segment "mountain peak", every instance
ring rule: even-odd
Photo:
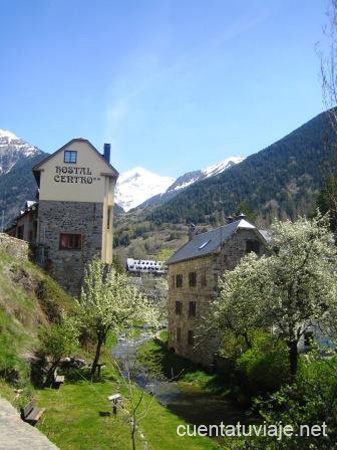
[[[1,129],[0,130],[0,138],[8,138],[10,140],[18,140],[19,138],[13,133],[7,130]]]
[[[174,182],[174,178],[159,175],[149,171],[140,166],[137,166],[121,174],[118,179],[116,189],[116,202],[126,211],[127,211],[141,204],[146,200],[154,195],[162,194]]]
[[[17,163],[23,159],[35,156],[41,152],[38,148],[32,145],[18,137],[13,133],[7,130],[0,129],[0,175],[8,173]]]
[[[205,178],[216,175],[221,173],[232,166],[238,164],[244,160],[245,158],[238,156],[231,156],[233,157],[229,157],[222,161],[213,165],[207,167],[202,170],[202,172],[205,176]]]
[[[226,159],[216,164],[207,167],[202,170],[197,170],[183,174],[175,180],[168,177],[161,177],[139,166],[126,172],[121,175],[117,183],[116,202],[123,207],[126,212],[138,206],[143,207],[160,203],[164,203],[175,196],[180,192],[196,182],[221,173],[225,170],[241,162],[245,158],[234,156]],[[146,187],[143,187],[144,179]]]

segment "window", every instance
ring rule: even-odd
[[[194,334],[193,330],[188,330],[188,334],[187,338],[189,346],[190,345],[194,345]]]
[[[259,241],[255,240],[247,240],[246,243],[246,253],[254,252],[258,254],[260,250],[260,245]]]
[[[76,163],[77,161],[77,151],[65,151],[64,154],[64,163]]]
[[[181,328],[177,328],[177,342],[181,342]]]
[[[196,281],[197,279],[196,272],[190,272],[189,275],[189,287],[193,287],[196,286]]]
[[[80,250],[81,248],[81,235],[79,234],[60,234],[59,249],[62,250]]]
[[[190,301],[189,304],[189,314],[188,312],[189,317],[195,317],[196,315],[196,302],[194,301]]]
[[[111,220],[112,210],[111,206],[108,207],[107,216],[107,229],[109,230],[111,226]]]
[[[176,301],[175,308],[175,312],[177,315],[181,315],[182,311],[182,303],[180,301]]]
[[[183,284],[183,275],[179,274],[177,275],[176,276],[176,286],[177,288],[181,288]]]

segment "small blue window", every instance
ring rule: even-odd
[[[64,154],[64,163],[76,163],[77,161],[77,151],[65,151]]]

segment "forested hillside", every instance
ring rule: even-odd
[[[32,167],[42,160],[47,155],[42,152],[35,156],[26,157],[16,163],[16,165],[7,173],[0,176],[0,210],[5,210],[5,224],[8,224],[14,217],[18,215],[26,200],[35,200],[35,196],[37,187],[32,171]]]
[[[219,175],[194,184],[169,202],[147,213],[145,219],[160,224],[165,222],[178,223],[185,223],[189,221],[214,224],[218,221],[221,214],[231,214],[240,209],[250,210],[261,223],[269,224],[275,216],[281,218],[289,217],[293,219],[296,215],[310,213],[315,204],[318,191],[326,177],[332,173],[335,167],[334,148],[336,141],[333,135],[327,113],[322,113],[274,144],[256,154],[249,157],[240,164]]]

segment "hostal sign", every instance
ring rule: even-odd
[[[95,180],[99,181],[101,179],[93,177],[90,168],[82,167],[58,166],[56,166],[55,169],[56,173],[54,177],[54,181],[58,183],[82,184],[92,184]]]

